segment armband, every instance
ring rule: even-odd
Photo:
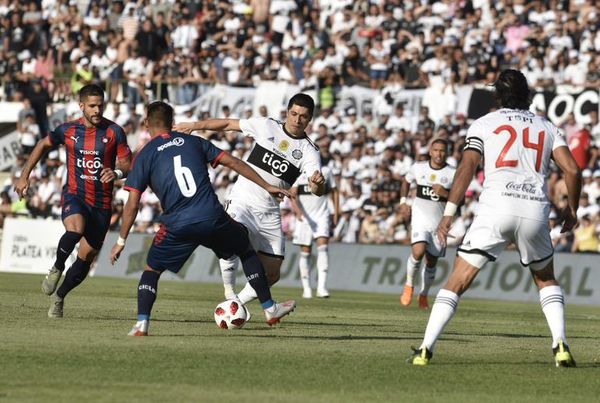
[[[126,239],[121,237],[122,236],[119,236],[116,242],[117,245],[121,246],[125,246],[126,242]]]
[[[400,201],[401,206],[402,204],[406,204],[407,203],[407,199],[406,197],[402,197],[401,196]]]
[[[446,216],[454,216],[456,213],[458,207],[457,204],[453,203],[448,201],[445,206],[444,212],[443,215]]]
[[[123,171],[119,169],[114,169],[113,171],[116,176],[116,179],[122,179],[123,177]]]

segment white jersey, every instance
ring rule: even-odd
[[[566,146],[565,139],[556,126],[544,118],[525,110],[507,109],[500,109],[476,120],[468,130],[465,150],[470,149],[480,152],[484,158],[484,179],[483,190],[480,196],[477,215],[509,215],[542,221],[548,221],[550,205],[547,193],[547,181],[552,153],[557,147]]]
[[[416,183],[417,187],[416,197],[412,206],[412,211],[411,224],[413,228],[435,230],[441,220],[447,199],[436,194],[431,186],[438,184],[450,191],[456,169],[447,164],[442,169],[435,169],[431,167],[429,161],[421,161],[413,164],[406,175],[405,180],[410,183]]]
[[[255,143],[246,161],[265,181],[272,185],[288,190],[301,174],[305,173],[310,176],[316,171],[320,171],[321,167],[319,152],[317,146],[307,137],[295,138],[285,132],[284,123],[268,118],[251,118],[238,121],[243,134],[253,138]],[[248,179],[240,175],[232,188],[229,199],[239,201],[257,210],[266,212],[273,211],[279,211],[279,202],[264,189]]]
[[[327,167],[322,167],[321,171],[325,179],[326,193],[321,196],[317,196],[311,193],[310,190],[308,179],[311,174],[307,173],[303,173],[299,178],[295,185],[298,189],[298,193],[297,202],[304,215],[316,219],[324,217],[328,218],[329,214],[329,210],[328,206],[329,200],[328,196],[332,189],[336,189],[336,184],[330,169]]]

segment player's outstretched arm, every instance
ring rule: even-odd
[[[174,131],[190,134],[194,131],[201,130],[224,131],[241,131],[239,119],[208,119],[194,122],[184,122],[175,124],[173,128]]]
[[[267,182],[245,162],[237,158],[230,155],[229,153],[225,152],[219,160],[220,164],[229,168],[241,175],[254,182],[269,192],[274,197],[281,199],[285,196],[292,198],[292,194],[288,191],[271,185]]]
[[[409,220],[411,215],[411,209],[407,202],[407,198],[410,188],[410,183],[405,178],[401,180],[400,197],[400,211],[402,215],[405,220]]]
[[[124,207],[122,217],[122,223],[118,240],[113,247],[111,253],[111,264],[114,265],[124,248],[126,240],[137,215],[139,208],[141,192],[135,191],[130,191],[129,194],[128,199]]]
[[[566,209],[562,212],[563,226],[561,232],[567,232],[572,230],[577,225],[577,210],[579,206],[579,202],[582,185],[581,171],[567,146],[561,146],[552,151],[552,157],[565,176],[565,183],[567,188],[568,200],[568,209]]]
[[[50,136],[46,136],[37,143],[26,162],[22,169],[21,174],[19,178],[15,184],[14,189],[19,196],[21,198],[25,197],[27,193],[29,186],[29,177],[31,172],[45,153],[53,146],[50,140]]]
[[[323,175],[319,170],[315,170],[313,174],[308,178],[310,190],[313,194],[317,196],[321,196],[325,194],[326,188],[326,183],[325,179]]]

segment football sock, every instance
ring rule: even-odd
[[[430,288],[435,278],[436,271],[436,267],[435,266],[431,268],[426,266],[425,266],[423,271],[422,272],[421,292],[419,293],[422,295],[428,295],[429,291]]]
[[[407,270],[406,285],[411,286],[413,286],[414,277],[419,268],[421,261],[417,260],[410,253],[410,255],[407,261]]]
[[[317,247],[318,252],[317,255],[318,282],[318,289],[325,289],[326,285],[328,269],[328,245],[322,245]]]
[[[236,282],[236,272],[237,264],[239,260],[237,256],[235,256],[230,259],[219,259],[219,264],[222,276],[223,283],[224,289],[224,294],[226,299],[232,299],[236,298],[235,288]]]
[[[311,289],[310,282],[310,271],[308,261],[309,261],[310,253],[301,251],[299,261],[299,269],[302,285],[304,289]]]
[[[152,308],[157,296],[157,287],[160,274],[154,271],[148,270],[144,270],[140,279],[138,287],[138,314],[137,319],[138,321],[149,320],[151,314]]]
[[[432,308],[422,344],[420,348],[426,347],[432,352],[438,338],[447,324],[451,319],[456,311],[459,300],[459,296],[455,293],[449,290],[441,289],[438,293]]]
[[[79,256],[67,272],[63,281],[61,285],[56,292],[58,297],[63,298],[73,289],[82,283],[86,277],[90,269],[91,263],[81,259]]]
[[[70,254],[72,253],[75,247],[82,237],[82,234],[75,232],[70,231],[66,231],[60,239],[58,244],[54,266],[57,270],[63,271],[65,267],[65,263]]]
[[[565,332],[564,307],[564,298],[562,290],[557,284],[556,286],[548,286],[543,288],[539,291],[541,307],[551,331],[553,342],[552,347],[555,348],[559,340],[561,340],[566,344],[567,344]]]
[[[257,294],[253,287],[252,287],[250,283],[246,283],[246,284],[242,290],[238,294],[238,298],[244,305],[253,300],[257,298]]]
[[[240,256],[244,272],[248,283],[254,291],[264,309],[271,307],[274,303],[272,299],[263,265],[254,250],[251,250]]]

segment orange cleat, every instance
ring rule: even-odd
[[[421,293],[418,297],[419,308],[425,310],[429,309],[428,298],[426,295],[421,295]]]
[[[400,299],[400,304],[404,306],[409,306],[411,302],[414,290],[414,286],[405,285],[401,296]]]

